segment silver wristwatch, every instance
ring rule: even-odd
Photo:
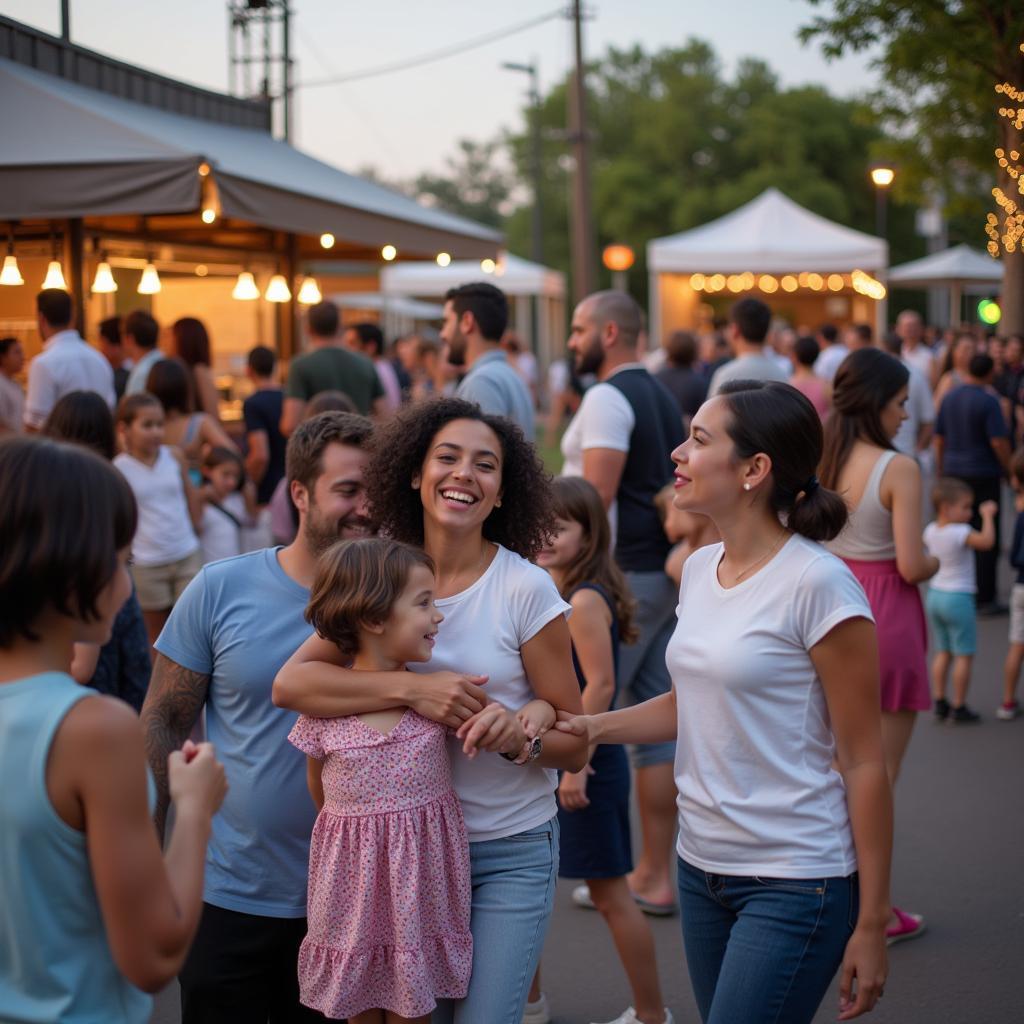
[[[528,755],[522,764],[529,764],[538,758],[542,752],[543,746],[542,739],[538,736],[531,741]],[[501,753],[501,757],[511,762],[516,762],[520,755],[520,753]]]

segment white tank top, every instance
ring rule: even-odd
[[[833,554],[846,559],[868,561],[888,561],[896,558],[891,511],[885,508],[880,499],[880,482],[891,460],[899,453],[892,451],[887,451],[882,453],[871,470],[860,501],[851,512],[847,523],[840,535],[825,545]]]
[[[127,453],[117,455],[113,462],[133,489],[138,507],[138,525],[132,545],[132,553],[135,564],[145,567],[161,565],[181,560],[199,549],[199,542],[191,523],[179,464],[167,446],[161,446],[154,466],[149,466]]]

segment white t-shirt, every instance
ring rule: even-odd
[[[44,344],[42,352],[33,359],[29,366],[27,391],[24,408],[24,425],[37,429],[41,428],[60,398],[75,390],[95,391],[112,409],[116,401],[113,369],[102,354],[83,340],[75,329],[68,329],[52,335]]]
[[[929,424],[935,422],[936,414],[930,385],[920,370],[913,363],[903,361],[909,372],[908,397],[905,407],[908,417],[901,425],[893,440],[894,447],[899,451],[916,459],[920,454],[917,449],[917,439],[920,427],[924,424]]]
[[[138,523],[132,546],[133,561],[139,566],[148,567],[169,564],[189,556],[199,548],[199,542],[193,529],[186,500],[180,465],[167,446],[162,445],[152,467],[124,452],[115,457],[114,464],[126,479],[135,495],[138,508]]]
[[[903,345],[901,353],[902,361],[918,370],[931,387],[931,376],[936,356],[934,352],[924,344],[919,344],[912,349]]]
[[[227,496],[220,504],[221,508],[217,508],[208,503],[204,507],[203,515],[200,526],[200,541],[204,564],[241,554],[245,548],[244,530],[251,525],[247,513],[243,496],[236,492]]]
[[[484,688],[489,697],[516,711],[535,697],[522,662],[520,649],[552,620],[571,611],[546,572],[501,546],[486,572],[470,587],[456,595],[436,600],[437,609],[444,615],[430,662],[410,664],[409,669],[420,672],[451,671],[489,676]],[[558,773],[535,765],[516,766],[496,753],[480,752],[472,761],[462,753],[462,742],[453,736],[449,741],[454,786],[461,802],[470,842],[477,842],[509,837],[541,825],[558,813],[554,796]]]
[[[678,623],[665,655],[677,698],[678,732],[675,766],[680,826],[677,850],[682,859],[705,871],[729,875],[805,878],[847,876],[857,868],[842,777],[832,768],[835,748],[824,691],[808,652],[838,624],[852,618],[873,619],[865,594],[849,568],[819,545],[794,534],[767,565],[729,590],[720,586],[716,571],[724,550],[721,543],[697,550],[687,561],[681,583]]]
[[[587,449],[602,448],[629,453],[630,441],[635,424],[635,417],[632,407],[621,390],[606,382],[593,384],[584,394],[580,406],[563,435],[560,446],[563,456],[562,476],[583,476],[583,454]],[[617,502],[613,500],[608,510],[612,539],[617,536]],[[633,368],[642,364],[628,364],[618,369]]]
[[[928,551],[940,561],[939,571],[929,580],[929,587],[938,591],[973,594],[977,592],[976,579],[976,564],[973,550],[967,546],[966,542],[973,529],[969,524],[951,523],[941,526],[935,521],[924,527],[923,538]]]
[[[849,350],[843,344],[835,344],[827,347],[821,352],[814,364],[813,371],[819,378],[831,383],[834,379],[839,367],[849,354]]]

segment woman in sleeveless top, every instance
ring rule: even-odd
[[[823,484],[842,493],[851,511],[847,527],[827,547],[846,562],[865,590],[877,624],[880,668],[883,742],[890,780],[894,785],[919,711],[929,710],[931,703],[927,666],[927,627],[918,585],[938,571],[938,561],[925,552],[922,539],[920,469],[914,460],[893,450],[892,440],[906,416],[909,372],[899,360],[874,348],[855,351],[845,360],[835,378],[833,413],[826,425],[824,454],[819,475]],[[895,909],[889,932],[890,941],[919,935],[924,925],[920,917]]]

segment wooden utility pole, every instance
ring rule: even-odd
[[[589,164],[589,142],[586,113],[586,87],[582,40],[582,13],[581,0],[573,0],[571,11],[574,33],[575,61],[569,107],[569,134],[574,162],[572,209],[572,234],[571,243],[573,290],[576,303],[596,289],[596,258],[592,215]]]

